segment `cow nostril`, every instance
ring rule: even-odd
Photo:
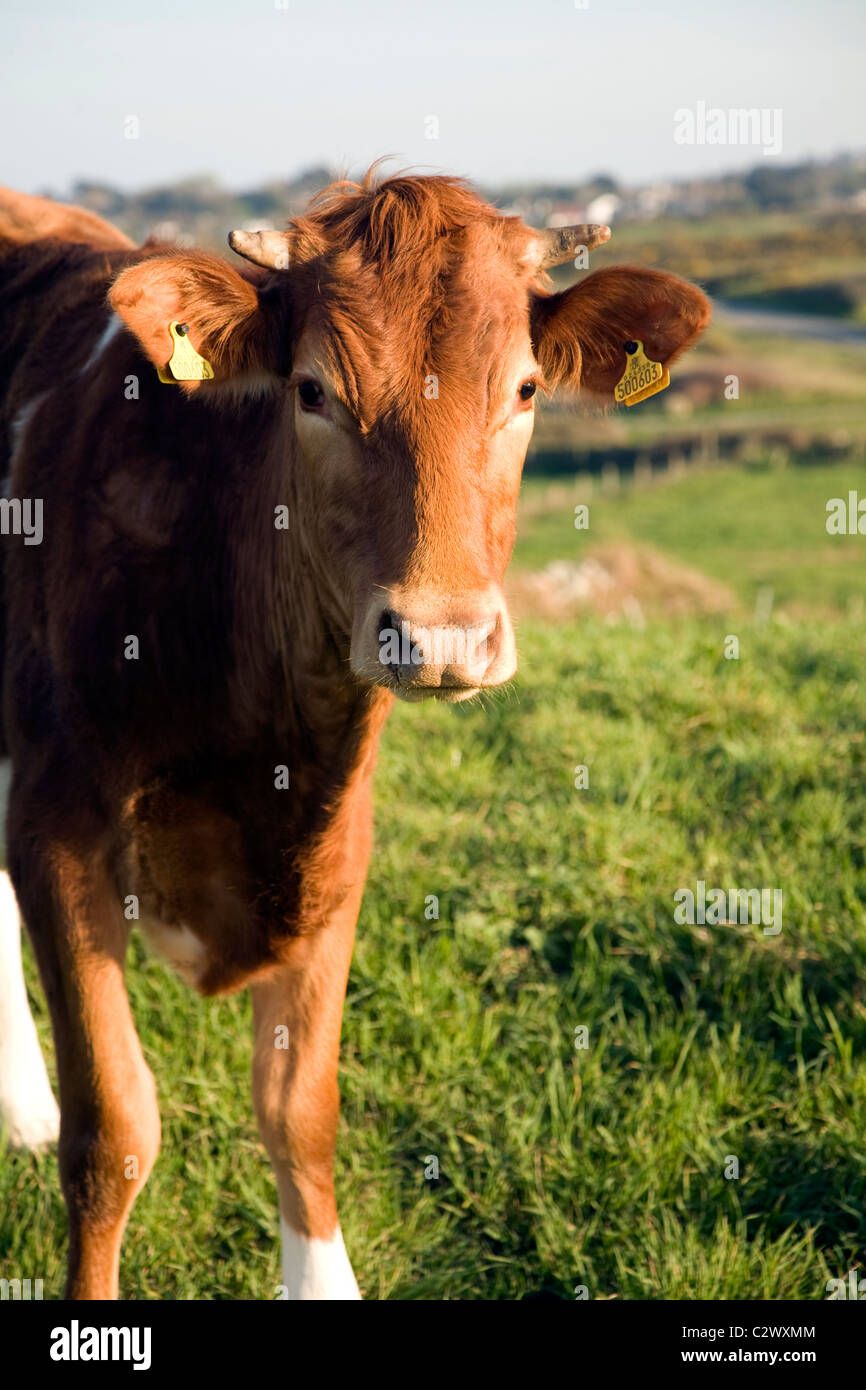
[[[400,617],[391,610],[383,609],[379,616],[377,633],[379,649],[379,660],[383,665],[394,668],[399,676],[399,671],[406,663],[403,654],[402,630]]]
[[[393,614],[387,609],[381,612],[378,623],[378,635],[380,638],[387,635],[389,630],[393,628]]]
[[[380,643],[393,638],[399,638],[401,631],[401,621],[399,616],[391,610],[385,609],[380,614],[377,633]]]
[[[480,659],[487,655],[489,660],[498,641],[500,629],[500,615],[476,626],[473,634],[475,652]]]

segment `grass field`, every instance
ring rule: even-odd
[[[570,484],[531,479],[524,484],[523,504],[528,518],[520,530],[513,563],[517,569],[536,569],[555,559],[580,560],[598,544],[625,541],[652,546],[730,587],[741,606],[752,606],[761,588],[772,590],[774,604],[811,616],[845,610],[862,611],[866,581],[866,536],[828,536],[826,503],[829,498],[847,498],[850,489],[866,498],[866,469],[844,462],[816,467],[775,466],[765,457],[756,468],[722,467],[699,471],[644,487],[626,487],[612,496],[583,477]],[[575,530],[574,505],[581,501],[589,506],[589,529]]]
[[[578,1284],[594,1298],[823,1299],[826,1281],[861,1263],[866,1239],[866,736],[866,647],[861,605],[866,538],[827,538],[823,502],[857,481],[847,465],[812,470],[708,471],[648,490],[595,499],[590,533],[574,533],[569,498],[530,484],[516,566],[530,569],[600,539],[645,541],[729,584],[736,600],[730,617],[650,620],[642,629],[593,617],[561,625],[521,622],[521,673],[514,688],[480,706],[398,708],[385,735],[378,779],[377,847],[361,918],[344,1024],[338,1183],[344,1233],[365,1296],[400,1299],[571,1299]],[[275,1188],[250,1115],[248,999],[198,1001],[134,939],[129,982],[137,1023],[162,1096],[163,1153],[130,1221],[121,1269],[122,1294],[132,1298],[273,1298],[279,1279]],[[0,1174],[0,1253],[20,1277],[43,1277],[47,1298],[59,1295],[65,1222],[54,1157],[4,1154]],[[783,931],[770,937],[757,925],[677,925],[673,894],[703,878],[708,885],[782,889]],[[751,617],[755,588],[765,583],[779,598],[772,620],[756,628]],[[740,659],[724,660],[724,637],[739,634]],[[574,789],[575,766],[589,768],[589,787]],[[439,919],[424,916],[430,894],[438,897]],[[586,1027],[588,1047],[575,1049],[575,1028]]]

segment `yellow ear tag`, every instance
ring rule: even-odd
[[[212,365],[197,352],[187,338],[188,325],[171,321],[169,328],[174,345],[167,369],[157,368],[159,381],[171,385],[176,381],[212,380],[214,375]]]
[[[632,340],[624,345],[627,356],[627,362],[625,372],[614,389],[615,400],[628,406],[632,406],[669,387],[670,377],[668,371],[662,364],[648,359],[640,341]]]

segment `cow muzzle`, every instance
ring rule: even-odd
[[[392,589],[371,602],[353,631],[350,660],[355,675],[367,683],[384,686],[405,701],[418,701],[432,697],[451,703],[466,699],[481,690],[498,686],[510,679],[516,671],[516,651],[512,624],[501,592],[445,603]]]

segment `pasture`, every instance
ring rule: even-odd
[[[795,470],[768,461],[750,470],[721,468],[593,499],[590,533],[573,530],[574,486],[529,479],[515,564],[518,577],[555,559],[578,560],[596,543],[657,547],[672,561],[727,585],[731,610],[677,618],[661,610],[611,622],[593,613],[554,625],[525,614],[517,631],[522,665],[515,686],[482,705],[397,707],[384,737],[377,784],[377,845],[361,917],[344,1021],[337,1182],[343,1229],[363,1294],[374,1299],[573,1299],[576,1284],[598,1299],[823,1299],[825,1283],[859,1262],[866,1238],[866,922],[866,669],[862,601],[865,538],[826,536],[824,501],[863,481],[850,463]],[[250,1020],[247,996],[199,1001],[133,936],[128,977],[135,1018],[162,1102],[163,1151],[131,1218],[121,1261],[121,1296],[136,1299],[273,1299],[279,1282],[276,1191],[249,1104]],[[61,1293],[65,1219],[54,1157],[5,1153],[0,1164],[0,1245],[4,1275],[44,1279],[46,1298]],[[677,925],[674,891],[706,883],[783,889],[783,931],[770,937],[757,925]],[[52,1071],[46,1011],[28,947],[26,967]],[[773,612],[756,624],[755,594],[773,588]],[[724,637],[739,635],[740,659],[724,660]],[[574,789],[575,766],[588,767],[589,787]],[[739,1178],[724,1176],[736,1156]]]

